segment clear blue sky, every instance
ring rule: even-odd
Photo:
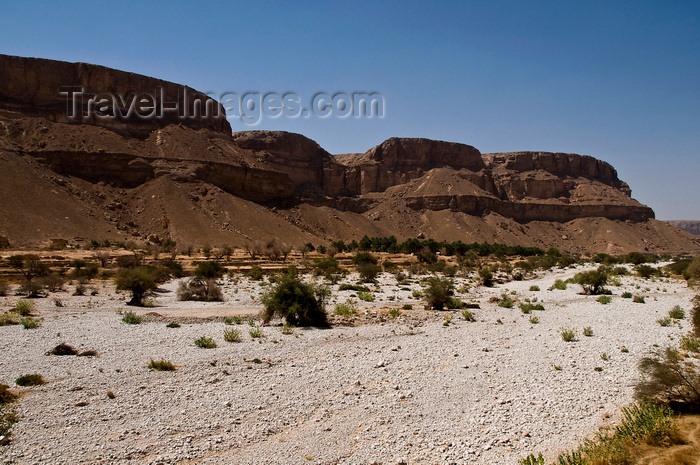
[[[315,140],[332,153],[362,152],[392,136],[423,137],[468,143],[485,152],[524,150],[560,151],[589,154],[610,162],[631,186],[634,197],[653,208],[660,219],[700,219],[700,1],[635,1],[291,2],[141,2],[59,2],[3,1],[0,18],[0,53],[94,63],[186,84],[205,92],[292,91],[307,99],[316,92],[381,91],[387,103],[384,119],[264,119],[253,129],[275,129],[299,132]],[[234,130],[249,129],[233,121]]]

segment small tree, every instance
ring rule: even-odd
[[[143,298],[147,292],[156,288],[158,283],[156,274],[151,267],[143,266],[131,269],[124,269],[117,274],[115,281],[116,289],[128,291],[132,292],[132,299],[126,304],[136,306],[143,306]]]
[[[484,267],[479,269],[478,273],[481,280],[483,286],[490,287],[493,285],[493,273],[489,267]]]
[[[325,309],[325,304],[331,292],[325,287],[306,283],[299,278],[294,267],[290,267],[273,287],[262,296],[262,302],[264,306],[263,317],[264,322],[268,323],[277,315],[285,319],[286,323],[296,326],[328,326],[327,315]]]
[[[607,283],[608,279],[608,275],[604,271],[598,270],[593,270],[577,273],[574,277],[574,282],[581,285],[585,293],[591,295],[597,295],[604,292],[604,287]]]
[[[368,252],[359,252],[354,256],[352,261],[360,275],[360,279],[364,282],[373,282],[381,271],[381,266],[379,266],[377,258]]]

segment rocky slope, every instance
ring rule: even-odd
[[[177,84],[97,66],[0,55],[0,69],[7,78],[0,81],[0,167],[7,175],[0,187],[0,233],[19,245],[39,244],[51,239],[143,239],[150,236],[171,237],[179,242],[241,245],[275,236],[290,244],[393,234],[402,239],[421,235],[449,240],[506,242],[583,251],[625,252],[631,250],[682,252],[700,251],[700,240],[654,219],[653,210],[631,198],[629,186],[620,180],[612,166],[593,157],[573,154],[528,152],[483,154],[469,145],[423,139],[391,138],[363,154],[331,155],[312,140],[297,134],[267,131],[231,132],[219,106],[217,115],[187,119],[168,112],[157,118],[145,118],[106,106],[116,117],[66,118],[66,99],[58,91],[66,86],[81,87],[87,95],[141,95],[159,89],[192,114],[201,93]],[[201,105],[215,106],[204,96]]]

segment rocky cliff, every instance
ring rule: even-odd
[[[247,131],[232,134],[223,114],[184,118],[170,113],[151,119],[132,114],[115,119],[92,115],[81,119],[68,118],[65,98],[58,93],[61,86],[78,85],[94,95],[140,95],[161,88],[184,108],[195,109],[197,103],[177,96],[184,86],[98,66],[0,55],[0,101],[0,169],[12,174],[0,188],[0,233],[16,243],[36,243],[53,238],[145,238],[153,235],[171,237],[178,241],[239,244],[275,235],[292,244],[390,234],[405,238],[424,234],[440,239],[492,241],[561,247],[580,251],[671,250],[700,250],[700,242],[671,227],[655,222],[652,210],[632,199],[630,190],[608,163],[584,155],[534,152],[483,154],[470,145],[424,139],[391,138],[362,154],[331,155],[313,141],[301,135],[276,131]],[[585,236],[587,228],[596,231],[596,240]],[[201,96],[200,92],[188,88],[187,96]]]

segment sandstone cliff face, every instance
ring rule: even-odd
[[[92,65],[0,56],[0,143],[0,165],[14,176],[0,190],[0,234],[32,242],[35,236],[49,238],[84,231],[84,235],[146,237],[151,234],[202,243],[228,240],[234,244],[276,234],[296,240],[351,238],[362,234],[404,237],[426,234],[439,238],[485,240],[562,246],[573,250],[624,251],[637,242],[640,250],[651,250],[675,239],[688,251],[700,243],[653,223],[654,212],[630,197],[630,190],[609,164],[589,156],[559,153],[529,152],[482,154],[470,145],[425,139],[391,138],[364,153],[332,156],[315,142],[301,135],[278,131],[248,131],[231,134],[226,118],[179,118],[70,121],[65,116],[65,102],[56,90],[62,85],[78,84],[93,92],[132,93],[158,87],[174,92],[183,87],[172,83]],[[581,237],[577,230],[586,219],[624,225],[606,229],[616,235],[635,230],[624,242],[561,245],[562,238]],[[31,224],[21,224],[32,195],[48,214],[31,216]],[[18,189],[31,194],[22,205],[15,205],[12,199]],[[647,230],[654,230],[653,239],[645,239]],[[80,218],[65,226],[65,218]]]
[[[85,63],[70,63],[52,60],[0,55],[0,109],[36,116],[41,116],[54,121],[84,123],[100,126],[139,137],[147,135],[153,130],[172,124],[181,124],[194,129],[206,128],[216,131],[230,133],[231,129],[222,106],[202,93],[188,87],[136,74]],[[80,88],[87,94],[94,94],[107,99],[105,115],[115,115],[114,103],[122,107],[124,117],[106,118],[98,116],[97,112],[91,111],[91,116],[77,116],[88,113],[88,95],[79,99],[79,112],[75,113],[76,119],[68,118],[73,109],[68,107],[69,92],[77,92]],[[151,113],[150,106],[160,107],[161,97],[166,107],[173,107],[177,103],[178,111],[165,110],[160,117],[139,117]],[[147,100],[140,104],[138,96],[154,95],[153,103]],[[141,109],[127,114],[133,103],[133,109]],[[203,116],[195,117],[198,108]],[[182,115],[194,115],[191,117],[179,117],[178,112]],[[208,116],[203,110],[210,106]],[[122,98],[115,101],[117,96]]]

